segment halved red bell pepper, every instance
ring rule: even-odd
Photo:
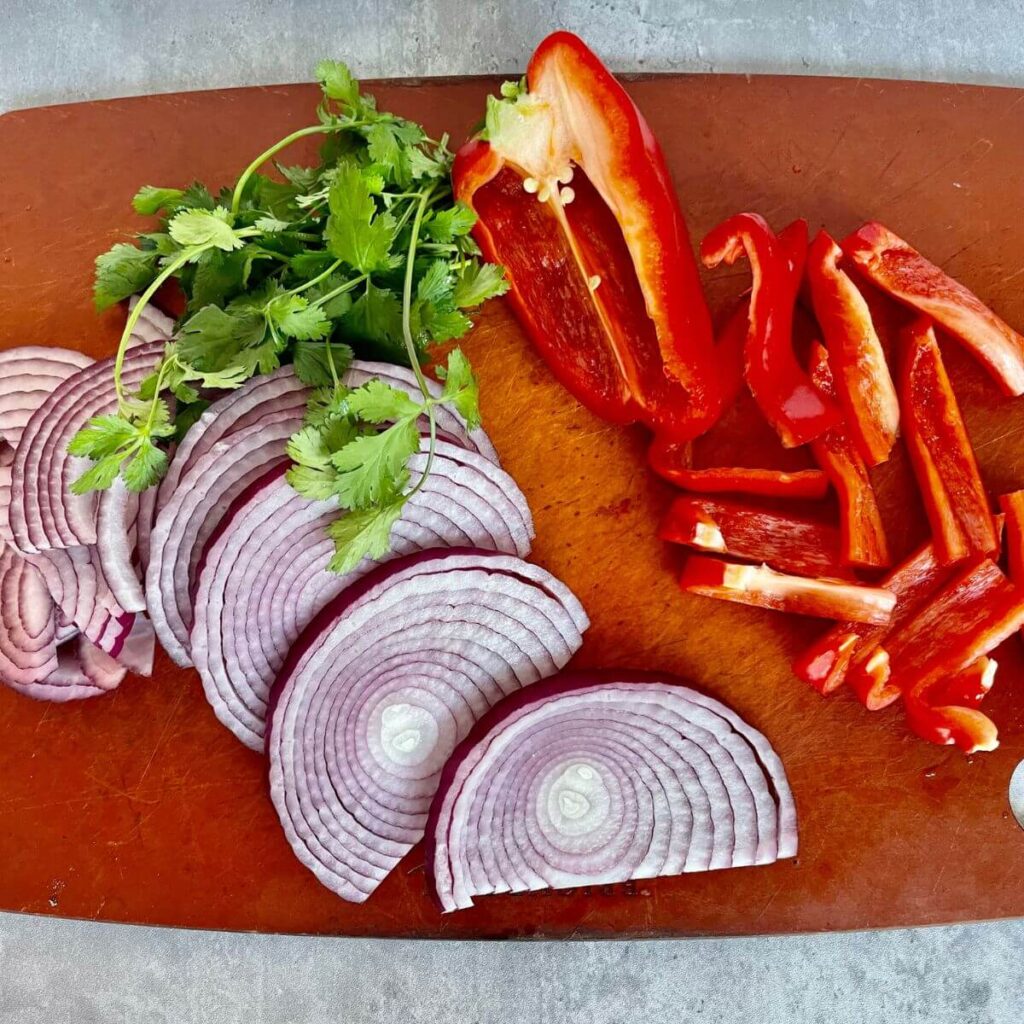
[[[823,229],[815,238],[808,251],[807,270],[815,316],[824,336],[835,380],[834,390],[845,413],[847,432],[868,466],[875,466],[887,460],[896,439],[899,423],[899,403],[884,352],[873,323],[868,305],[857,286],[839,264],[843,251]]]
[[[489,103],[486,138],[473,139],[458,152],[453,169],[454,195],[478,214],[474,235],[488,259],[504,264],[510,284],[509,296],[518,317],[556,376],[583,404],[602,417],[617,423],[644,422],[672,439],[696,436],[717,420],[723,405],[710,319],[682,215],[661,150],[647,124],[624,89],[578,37],[557,31],[539,44],[526,71],[527,93]]]
[[[881,627],[848,621],[839,623],[817,640],[795,660],[792,667],[797,676],[824,694],[831,693],[843,683],[852,667],[867,662],[887,636],[914,615],[927,600],[950,578],[951,570],[938,562],[932,542],[927,542],[882,579],[880,586],[896,594],[897,601],[890,623]],[[866,704],[876,710],[899,698],[899,690],[874,692],[866,686],[859,695]],[[880,683],[884,688],[887,676]]]
[[[676,498],[662,523],[659,534],[662,540],[702,550],[723,553],[735,558],[759,562],[783,572],[806,576],[850,577],[850,571],[842,565],[839,555],[839,530],[822,521],[730,500],[687,495]]]
[[[888,621],[896,602],[895,594],[883,588],[834,580],[810,578],[779,573],[764,565],[745,565],[726,562],[712,557],[696,555],[689,557],[680,578],[680,585],[683,590],[703,596],[796,614],[882,624]]]
[[[846,564],[865,567],[884,567],[891,564],[884,526],[867,466],[853,438],[848,421],[832,427],[810,444],[817,461],[828,476],[839,498],[841,522],[843,558]],[[835,392],[829,352],[815,342],[810,355],[811,380],[825,396],[834,397]]]
[[[957,338],[989,370],[1006,395],[1024,395],[1024,337],[1003,321],[973,293],[924,257],[905,241],[878,222],[869,222],[841,242],[842,249],[868,279],[900,302],[927,315]]]
[[[899,378],[899,389],[905,441],[922,496],[940,561],[951,564],[969,557],[991,555],[999,546],[989,503],[975,456],[930,323],[926,318],[919,318],[905,330]]]
[[[794,307],[806,253],[806,222],[799,221],[789,229],[795,238],[797,231],[802,231],[802,250],[790,243],[788,252],[801,251],[796,268],[790,265],[786,249],[761,216],[751,213],[742,213],[730,218],[711,231],[702,242],[701,255],[705,266],[714,267],[724,262],[730,266],[744,254],[750,262],[752,277],[750,314],[745,352],[745,369],[747,382],[763,414],[775,429],[786,447],[794,447],[811,441],[841,420],[841,412],[837,405],[819,392],[798,362],[793,346],[792,328]]]
[[[987,655],[1024,624],[1024,589],[1015,586],[991,559],[980,559],[963,569],[910,619],[888,637],[880,650],[886,654],[891,681],[909,698],[924,700],[932,687],[961,673],[982,656]]]
[[[1001,495],[999,499],[999,505],[1006,518],[1006,548],[1010,578],[1019,585],[1024,586],[1024,489]]]

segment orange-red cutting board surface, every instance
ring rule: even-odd
[[[543,937],[741,934],[922,924],[1024,914],[1024,835],[1009,813],[1006,786],[1024,751],[1024,666],[1018,637],[1001,648],[998,684],[986,707],[1001,728],[1000,750],[972,758],[910,738],[899,710],[869,715],[845,692],[825,701],[789,674],[789,661],[823,625],[681,594],[673,581],[679,559],[654,536],[671,491],[646,472],[642,431],[608,426],[586,413],[554,382],[501,301],[491,302],[467,346],[482,384],[485,425],[532,504],[538,528],[534,558],[573,586],[594,621],[576,663],[676,671],[732,705],[773,740],[787,767],[800,815],[800,856],[774,865],[589,890],[484,898],[474,909],[442,917],[429,898],[418,847],[363,906],[347,904],[319,885],[291,854],[268,798],[265,763],[217,725],[194,672],[176,669],[161,655],[153,679],[129,679],[112,695],[69,706],[38,704],[0,687],[0,907],[4,909],[117,921],[269,931],[382,936]],[[1008,90],[854,80],[670,76],[629,82],[630,90],[661,139],[695,239],[732,211],[757,209],[779,228],[798,215],[841,236],[869,217],[882,220],[975,290],[1010,322],[1024,326],[1024,93]],[[100,356],[112,352],[124,312],[93,313],[90,295],[93,257],[140,226],[128,203],[139,185],[227,184],[256,153],[313,117],[316,89],[299,86],[150,97],[11,113],[0,119],[0,346],[57,343]],[[1024,403],[1005,399],[953,343],[944,349],[991,493],[1024,486]],[[379,83],[380,104],[460,140],[480,117],[493,80]],[[876,475],[894,544],[901,554],[924,533],[921,510],[901,452]],[[747,402],[698,447],[697,459],[753,463],[773,458]],[[717,313],[747,284],[745,269],[710,274],[707,293]]]

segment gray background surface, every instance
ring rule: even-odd
[[[339,1021],[347,1024],[497,1022],[729,1022],[1018,1024],[1024,1016],[1024,922],[898,932],[750,940],[588,944],[519,944],[377,942],[215,934],[121,927],[0,915],[0,1023],[51,1024],[120,1021],[154,1024]],[[1024,85],[1024,4],[1019,0],[576,0],[562,3],[453,0],[278,0],[0,0],[0,108],[149,92],[305,80],[319,55],[344,56],[362,77],[520,71],[537,41],[554,26],[578,30],[617,69],[771,72],[879,76]]]

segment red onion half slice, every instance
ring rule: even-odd
[[[174,328],[174,321],[150,302],[143,309],[133,329],[130,342],[131,345],[155,342],[165,343],[171,338]],[[135,310],[139,296],[131,296],[128,302],[128,311]]]
[[[106,359],[79,370],[59,383],[32,415],[25,427],[17,449],[12,473],[11,528],[19,551],[34,553],[48,549],[94,544],[96,540],[96,495],[71,495],[70,485],[88,464],[86,460],[74,458],[67,451],[68,442],[91,417],[115,411],[117,403],[113,380],[113,359]],[[139,345],[129,350],[124,362],[123,381],[127,391],[132,392],[153,369],[163,350],[163,343]]]
[[[23,430],[34,412],[56,386],[76,372],[92,364],[93,360],[84,354],[67,349],[38,346],[23,346],[0,352],[0,436],[14,448],[18,446]]]
[[[782,764],[764,736],[719,702],[669,677],[608,671],[564,675],[504,702],[478,724],[446,765],[427,825],[426,859],[443,910],[469,907],[478,895],[612,883],[703,870],[768,863],[797,853],[795,806]]]
[[[300,496],[287,484],[282,466],[261,479],[236,500],[205,555],[195,601],[195,621],[191,634],[191,654],[217,718],[247,747],[263,750],[268,691],[292,645],[319,610],[378,563],[367,560],[343,577],[325,570],[335,548],[325,528],[340,515],[335,501],[314,502]],[[467,546],[526,557],[534,530],[525,497],[510,476],[480,454],[438,441],[432,470],[423,488],[410,499],[393,531],[387,561],[430,548]],[[425,467],[425,454],[410,461],[414,477]]]
[[[274,468],[287,465],[286,441],[301,427],[303,408],[287,403],[277,412],[272,405],[265,407],[261,419],[221,440],[194,461],[158,512],[150,539],[150,557],[146,575],[146,604],[156,632],[168,655],[180,666],[192,665],[190,635],[194,617],[193,598],[201,555],[225,513],[244,490]]]
[[[108,489],[100,493],[98,500],[96,525],[97,539],[96,547],[100,568],[115,599],[125,611],[138,612],[146,610],[146,602],[137,555],[139,532],[139,520],[147,515],[152,518],[154,489],[150,489],[142,494],[129,491],[118,477]],[[149,500],[145,500],[143,495],[150,495]]]
[[[511,556],[466,549],[422,553],[381,566],[327,604],[291,649],[272,694],[268,745],[272,797],[288,839],[298,857],[323,884],[347,900],[363,902],[422,835],[432,797],[449,754],[487,708],[516,691],[558,671],[579,647],[588,621],[578,601],[565,586],[542,569]]]

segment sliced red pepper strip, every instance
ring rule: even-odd
[[[489,141],[473,140],[458,152],[453,169],[454,194],[479,215],[473,234],[488,258],[504,265],[510,282],[510,300],[528,334],[564,387],[595,413],[616,423],[644,422],[673,440],[697,436],[715,421],[724,407],[709,316],[684,222],[663,155],[645,120],[620,84],[576,35],[558,31],[543,41],[533,55],[527,72],[528,92],[514,100],[494,101],[488,111]]]
[[[733,564],[713,557],[695,555],[689,557],[680,578],[680,585],[685,591],[713,598],[802,615],[877,623],[887,622],[897,601],[894,594],[882,588],[859,584],[789,575],[776,572],[767,566]]]
[[[930,323],[926,318],[919,318],[904,331],[899,387],[905,440],[931,527],[939,560],[948,565],[973,556],[990,555],[996,551],[998,542],[990,507],[977,462]]]
[[[803,652],[793,664],[794,674],[824,694],[832,692],[846,680],[848,672],[856,665],[863,665],[891,632],[909,619],[950,577],[952,571],[938,563],[932,542],[927,542],[882,579],[880,586],[896,594],[897,603],[889,624],[882,627],[847,621],[839,623]],[[883,700],[888,704],[900,696],[897,688],[890,694],[874,694],[869,683],[865,683],[860,694],[864,702]]]
[[[899,421],[899,403],[884,352],[864,297],[847,273],[838,265],[843,251],[823,229],[815,238],[808,251],[807,270],[815,316],[823,333],[836,383],[834,390],[845,413],[847,431],[867,465],[874,466],[887,460],[897,437]]]
[[[738,467],[716,467],[696,469],[660,461],[662,455],[652,446],[650,456],[652,468],[665,479],[686,490],[702,493],[724,493],[786,499],[803,499],[814,500],[824,498],[830,483],[825,473],[818,469],[812,469],[790,472],[778,470]]]
[[[924,700],[932,686],[959,674],[979,658],[988,654],[1024,624],[1024,589],[1015,586],[991,559],[983,559],[972,563],[961,571],[908,621],[886,639],[884,647],[893,681],[907,697]]]
[[[996,750],[999,744],[997,728],[989,717],[976,709],[958,706],[932,706],[918,700],[907,700],[906,707],[908,724],[913,732],[921,738],[938,745],[955,745],[967,754]]]
[[[891,564],[884,526],[867,466],[846,424],[837,424],[810,444],[814,456],[831,481],[839,497],[842,535],[842,552],[846,564],[867,567],[884,567]],[[810,360],[812,380],[825,396],[833,397],[835,393],[829,353],[818,343],[812,347]]]
[[[905,241],[878,222],[869,222],[841,242],[842,249],[868,279],[900,302],[927,315],[957,338],[989,371],[1006,394],[1014,396],[1024,394],[1024,337],[1009,326],[968,289],[925,258]]]
[[[837,405],[820,394],[797,360],[792,341],[793,312],[803,265],[803,256],[798,256],[796,268],[791,266],[787,254],[799,248],[793,242],[801,229],[806,254],[806,222],[800,221],[789,229],[792,233],[789,245],[784,247],[761,216],[751,213],[742,213],[730,218],[711,231],[702,242],[701,255],[705,266],[714,267],[724,262],[730,266],[744,254],[750,262],[753,282],[745,358],[747,382],[763,414],[775,429],[786,447],[794,447],[812,440],[840,421],[841,413]]]
[[[1017,584],[1024,586],[1024,489],[1015,492],[1004,494],[999,497],[999,505],[1006,518],[1006,547],[1010,578]]]
[[[971,664],[962,672],[950,678],[941,680],[929,689],[928,696],[929,702],[936,706],[952,705],[971,708],[979,707],[994,685],[998,664],[996,660],[984,655]]]
[[[831,525],[809,518],[723,499],[685,495],[675,500],[662,523],[659,534],[662,540],[698,549],[723,553],[735,558],[762,562],[782,572],[806,576],[849,577],[850,573],[842,564],[839,557],[839,532]]]

